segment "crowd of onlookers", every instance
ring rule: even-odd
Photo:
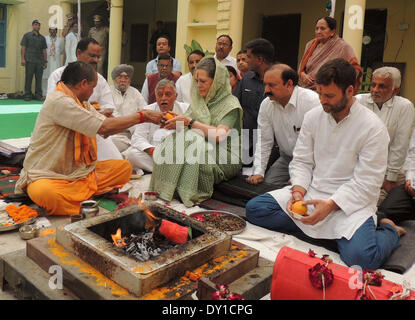
[[[395,224],[407,219],[413,219],[415,188],[415,112],[413,104],[407,99],[400,96],[401,74],[397,68],[383,67],[373,71],[369,93],[358,93],[361,84],[362,70],[351,46],[336,34],[336,20],[326,17],[318,19],[315,26],[315,38],[307,43],[298,71],[278,60],[278,54],[270,41],[260,38],[251,40],[234,57],[230,54],[233,48],[232,38],[225,34],[217,37],[214,57],[207,56],[200,50],[191,51],[187,57],[188,73],[182,75],[182,63],[170,55],[172,39],[162,31],[152,38],[156,56],[147,63],[144,83],[140,91],[130,85],[135,71],[131,65],[122,64],[109,71],[114,83],[111,87],[101,74],[105,55],[108,30],[102,24],[100,17],[96,16],[88,38],[70,41],[70,37],[76,38],[76,20],[66,29],[65,47],[71,48],[73,55],[67,53],[65,66],[57,65],[63,49],[62,40],[57,40],[55,27],[50,27],[48,37],[40,37],[38,20],[33,21],[33,31],[22,38],[22,64],[26,66],[26,82],[25,93],[29,100],[32,75],[36,76],[36,99],[42,99],[41,82],[42,72],[46,67],[47,95],[59,90],[68,94],[59,82],[68,76],[65,68],[82,69],[84,64],[93,66],[98,72],[95,85],[87,99],[111,124],[97,130],[97,160],[127,160],[136,172],[142,170],[152,173],[150,188],[166,201],[178,196],[187,207],[199,203],[212,195],[214,185],[237,176],[243,170],[248,173],[245,181],[254,186],[264,182],[275,185],[275,190],[251,200],[247,205],[247,217],[251,222],[273,230],[291,233],[301,232],[311,237],[337,240],[342,259],[349,264],[361,264],[375,268],[382,264],[396,246],[405,231]],[[196,143],[206,155],[211,144],[224,149],[227,157],[234,156],[230,136],[233,129],[238,134],[241,153],[236,163],[222,162],[218,155],[210,165],[179,163],[176,158],[171,164],[162,162],[166,157],[173,154],[177,157],[177,140],[184,127],[186,138],[181,154],[190,158],[188,138]],[[298,200],[313,206],[314,210],[300,222],[289,218],[292,204]],[[79,83],[66,82],[76,90]],[[138,112],[140,118],[130,118]],[[375,240],[375,246],[366,247]],[[247,135],[242,134],[243,129],[248,131]]]

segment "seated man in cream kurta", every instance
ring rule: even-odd
[[[129,160],[132,165],[134,170],[142,169],[152,173],[153,170],[153,153],[156,146],[162,142],[165,137],[175,132],[175,130],[169,130],[162,128],[158,125],[150,123],[144,123],[135,126],[133,135],[131,139],[131,147],[123,153],[125,159]],[[144,108],[145,109],[164,112],[172,112],[181,114],[185,113],[189,105],[188,103],[184,103],[176,101],[177,95],[174,82],[166,79],[161,79],[155,87],[156,102]]]
[[[48,214],[71,215],[79,213],[81,202],[90,198],[95,194],[101,194],[122,186],[129,181],[133,169],[127,160],[115,160],[97,161],[97,153],[96,134],[108,136],[142,122],[149,121],[160,122],[162,116],[160,112],[147,110],[122,117],[107,117],[95,110],[88,101],[97,83],[97,73],[91,65],[79,61],[70,64],[66,67],[55,91],[48,95],[38,116],[15,192],[17,194],[26,192],[33,201],[41,207],[45,209]]]
[[[144,98],[138,90],[130,85],[134,73],[134,69],[133,65],[121,64],[114,68],[111,74],[114,84],[110,86],[115,106],[115,109],[113,113],[114,116],[124,116],[132,113],[137,112],[147,105],[147,104]],[[131,144],[131,138],[134,128],[132,127],[110,137],[120,152],[125,151]]]
[[[381,190],[381,195],[378,203],[380,204],[393,187],[404,184],[405,178],[402,172],[402,168],[405,161],[410,139],[415,122],[415,111],[414,106],[411,101],[398,95],[400,90],[401,80],[401,75],[399,69],[392,67],[384,67],[374,70],[370,87],[370,93],[360,94],[355,97],[362,104],[377,114],[387,127],[390,138],[388,159],[388,163],[385,178]]]
[[[352,94],[357,72],[345,59],[335,59],[323,65],[319,70],[316,77],[317,89],[322,107],[313,108],[305,115],[289,168],[292,186],[270,192],[252,199],[246,204],[246,214],[250,222],[272,230],[323,239],[335,239],[342,260],[349,266],[357,265],[365,269],[376,269],[382,266],[395,248],[399,247],[399,235],[405,231],[388,219],[382,219],[377,226],[376,206],[387,165],[389,135],[385,126],[375,114],[356,101]],[[291,210],[292,204],[297,201],[301,201],[308,206],[308,215],[296,219]]]

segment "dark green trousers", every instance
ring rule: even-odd
[[[32,85],[33,75],[35,78],[36,83],[35,90],[35,95],[39,97],[42,97],[42,79],[44,67],[43,69],[43,63],[26,62],[25,71],[25,89],[24,96],[30,98],[32,97],[31,87]]]

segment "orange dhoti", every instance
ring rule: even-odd
[[[27,187],[27,193],[32,200],[41,207],[46,209],[47,214],[66,215],[78,214],[80,211],[80,202],[90,199],[91,196],[106,193],[116,188],[120,188],[130,180],[132,169],[131,164],[125,160],[108,160],[97,162],[96,168],[87,177],[73,181],[56,179],[40,179],[30,183]]]

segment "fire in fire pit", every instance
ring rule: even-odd
[[[116,233],[111,235],[111,237],[115,246],[121,249],[127,254],[143,262],[155,257],[159,255],[163,252],[172,248],[177,244],[183,244],[187,242],[189,234],[191,236],[191,228],[183,226],[169,220],[160,218],[152,213],[146,204],[141,202],[141,196],[138,200],[138,206],[146,215],[141,215],[141,219],[146,221],[145,222],[141,221],[140,226],[145,225],[144,230],[138,234],[132,233],[126,237],[122,237],[122,229],[118,228]]]
[[[187,230],[186,242],[178,244],[166,237],[162,239],[171,245],[170,249],[164,250],[163,242],[159,242],[154,229],[146,227],[146,213],[136,205],[130,206],[105,215],[79,221],[57,229],[56,238],[58,243],[84,261],[120,285],[136,295],[140,296],[182,274],[185,270],[189,270],[197,267],[211,259],[225,254],[231,248],[231,236],[225,234],[173,209],[157,203],[150,203],[149,208],[156,218],[156,224],[160,223],[159,232],[163,222],[173,222],[181,232]],[[150,237],[156,242],[156,249],[151,245],[146,244],[149,249],[144,251],[149,254],[140,252],[141,259],[149,259],[144,262],[134,255],[137,247],[146,242]],[[115,235],[117,244],[124,242],[126,246],[119,247],[115,245],[111,235]],[[185,233],[175,232],[174,234],[186,235]],[[192,236],[188,236],[190,227]]]

